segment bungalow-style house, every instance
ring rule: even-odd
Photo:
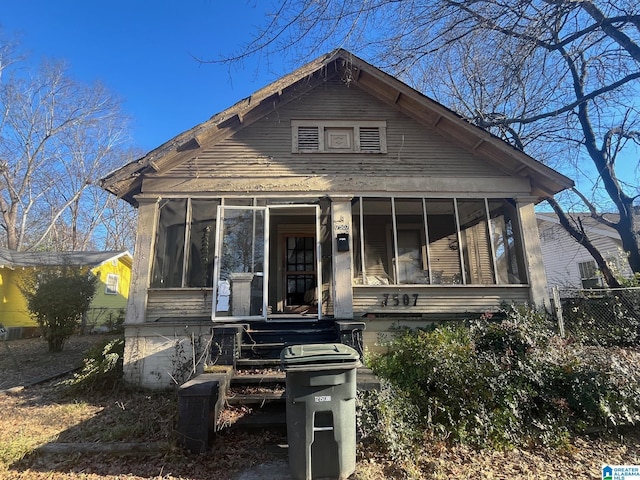
[[[66,265],[90,268],[91,272],[99,278],[99,283],[86,320],[87,326],[93,327],[116,321],[117,317],[124,315],[131,278],[132,256],[128,251],[70,252],[19,252],[0,248],[0,321],[8,330],[9,338],[19,338],[37,330],[37,322],[30,317],[25,299],[22,294],[19,287],[22,276],[29,270]]]
[[[105,177],[101,186],[140,209],[132,285],[125,324],[125,375],[134,383],[154,387],[168,386],[180,358],[189,364],[202,358],[192,350],[208,342],[218,344],[210,337],[216,328],[263,323],[276,330],[294,321],[342,322],[364,333],[365,348],[375,345],[379,333],[398,325],[420,326],[432,320],[455,318],[497,309],[504,302],[546,304],[548,297],[534,208],[535,203],[573,185],[572,181],[467,121],[448,109],[341,48],[302,67]]]
[[[554,213],[541,212],[536,214],[537,218],[543,260],[546,272],[547,284],[550,291],[555,287],[559,289],[561,296],[572,296],[577,289],[601,288],[606,286],[595,261],[587,249],[576,242],[561,225],[557,217]],[[580,222],[590,240],[616,272],[625,278],[631,278],[633,273],[624,254],[620,237],[616,230],[598,222],[587,213],[571,213],[570,216]],[[612,216],[611,220],[616,221]]]

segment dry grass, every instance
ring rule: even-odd
[[[189,479],[226,478],[246,467],[278,458],[278,452],[270,450],[269,446],[285,442],[284,438],[273,434],[255,435],[232,433],[221,434],[216,440],[211,453],[199,456],[190,455],[175,447],[176,396],[174,392],[153,393],[123,390],[117,393],[89,398],[68,398],[60,385],[53,382],[0,396],[0,478],[35,479],[100,479],[104,480],[161,478],[168,479]],[[139,444],[149,446],[152,453],[133,455],[127,450],[114,453],[80,453],[72,446],[66,452],[52,454],[42,451],[52,443],[57,445],[78,444],[82,446],[99,444],[105,446]]]
[[[196,456],[186,454],[175,446],[175,433],[177,404],[175,392],[154,393],[126,390],[87,397],[69,398],[56,380],[0,396],[0,478],[38,480],[131,480],[152,479],[179,480],[230,479],[243,470],[261,464],[282,461],[285,450],[276,446],[286,443],[284,435],[276,433],[253,434],[236,432],[223,432],[217,437],[208,453]],[[476,450],[461,446],[452,447],[441,443],[426,442],[421,452],[409,463],[401,465],[370,447],[359,447],[357,471],[354,478],[361,480],[418,478],[423,479],[544,479],[559,478],[576,479],[599,478],[602,464],[640,464],[640,432],[629,432],[616,438],[575,438],[567,450],[561,452],[548,449],[520,449],[504,451]],[[83,445],[122,445],[132,443],[151,445],[151,453],[82,453],[72,448],[64,453],[43,453],[43,445],[64,445],[76,443]],[[38,351],[38,360],[25,363],[51,367],[57,362],[56,356],[43,362],[47,354],[45,343],[41,352],[30,342],[20,341],[25,350]],[[0,347],[0,382],[14,376]],[[35,374],[23,365],[22,376]],[[19,347],[16,342],[11,347],[17,355]],[[96,337],[88,343],[102,339]]]

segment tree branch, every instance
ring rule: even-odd
[[[618,27],[614,27],[595,4],[593,4],[591,0],[581,0],[579,3],[580,7],[590,15],[594,19],[605,34],[611,38],[634,58],[638,62],[640,62],[640,47]]]
[[[581,225],[579,230],[571,222],[569,218],[554,198],[550,196],[547,201],[557,215],[561,225],[573,238],[589,252],[596,262],[608,286],[612,288],[620,288],[621,284],[616,278],[602,255],[592,243]]]

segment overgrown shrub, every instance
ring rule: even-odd
[[[97,278],[88,272],[86,268],[80,268],[69,266],[60,267],[42,268],[25,276],[20,287],[22,292],[26,299],[29,312],[41,328],[45,339],[48,343],[49,351],[54,352],[62,351],[65,342],[76,330],[80,325],[82,317],[87,311],[96,292]]]
[[[416,408],[419,427],[429,435],[479,446],[502,447],[535,443],[560,444],[572,433],[595,427],[606,428],[640,421],[640,401],[637,395],[640,378],[614,356],[616,352],[599,349],[597,354],[578,345],[573,345],[554,336],[549,323],[541,312],[519,307],[505,308],[503,321],[494,322],[484,319],[467,325],[453,324],[440,326],[432,330],[403,331],[392,340],[387,354],[372,357],[371,365],[376,373],[390,382],[400,392],[396,398],[403,398]]]
[[[116,390],[121,384],[123,373],[124,338],[119,337],[114,339],[106,340],[97,344],[88,350],[83,361],[83,366],[79,372],[75,373],[73,377],[65,382],[69,392],[74,394],[104,392]]]
[[[359,392],[357,400],[357,415],[358,435],[361,442],[367,445],[376,445],[382,448],[394,460],[404,462],[412,458],[416,452],[423,435],[420,427],[420,417],[417,408],[407,399],[405,394],[384,381],[380,391]]]

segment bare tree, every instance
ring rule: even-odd
[[[640,74],[640,4],[631,0],[517,0],[510,2],[494,0],[329,0],[322,2],[311,0],[284,0],[264,28],[237,54],[230,54],[215,61],[232,63],[254,54],[284,55],[302,51],[308,57],[343,46],[367,58],[431,96],[450,106],[469,120],[578,180],[583,189],[570,192],[574,199],[551,200],[564,225],[571,223],[560,206],[582,203],[594,219],[618,231],[633,272],[640,272],[640,250],[633,204],[639,189],[635,173],[638,161],[636,154],[640,139],[638,90]],[[570,234],[584,245],[590,243],[583,231],[569,229]],[[606,263],[600,254],[600,269],[607,270]],[[616,212],[615,221],[603,212]]]
[[[128,250],[133,253],[137,226],[137,209],[121,199],[110,194],[105,196],[105,191],[101,189],[99,194],[96,194],[96,200],[102,201],[103,206],[100,225],[95,229],[93,237],[98,249],[105,250]],[[126,163],[142,156],[141,152],[134,150],[130,150],[126,155],[128,159]]]
[[[103,193],[92,183],[124,162],[124,156],[120,149],[125,137],[126,120],[120,110],[119,101],[101,85],[85,85],[76,83],[67,76],[63,65],[56,63],[46,63],[35,73],[25,69],[4,69],[0,86],[0,242],[10,249],[23,250],[42,248],[69,249],[85,249],[91,247],[91,238],[101,221],[107,197],[98,199]]]

